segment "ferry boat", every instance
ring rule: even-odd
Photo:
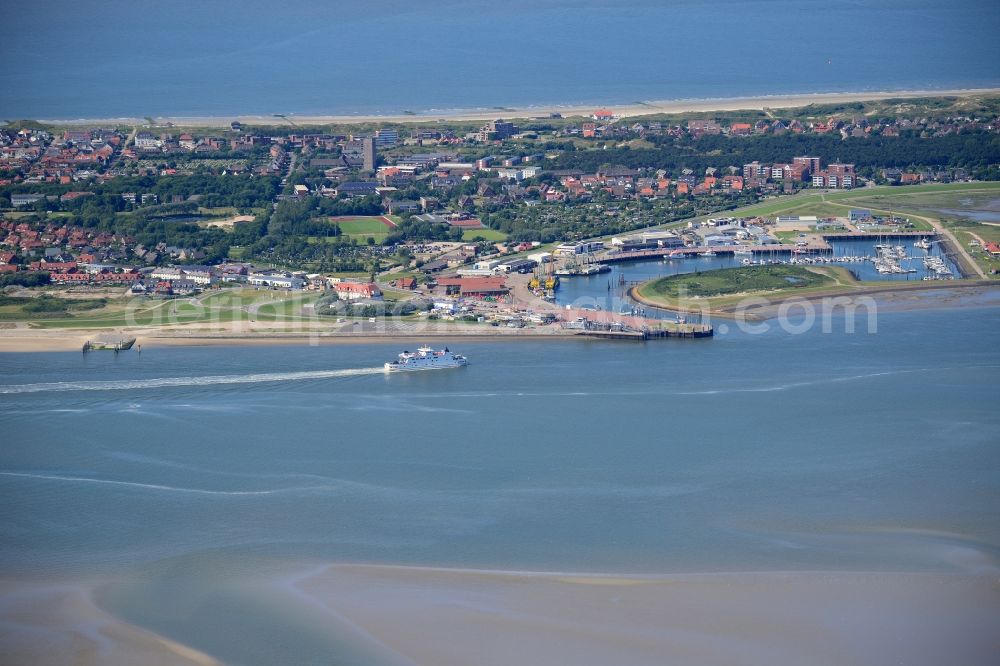
[[[398,360],[385,363],[384,368],[386,372],[444,369],[464,366],[468,364],[467,359],[463,356],[450,352],[448,348],[441,350],[434,350],[427,346],[422,346],[415,352],[405,351],[399,354]]]

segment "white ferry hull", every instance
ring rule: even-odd
[[[468,363],[460,363],[445,365],[446,364],[434,365],[428,365],[417,367],[411,367],[403,366],[391,363],[386,363],[384,368],[386,372],[412,372],[428,370],[452,369],[453,368],[464,367]]]
[[[440,351],[435,351],[427,347],[421,347],[416,353],[403,352],[397,361],[384,363],[384,371],[388,373],[397,372],[409,372],[425,370],[435,370],[455,368],[467,365],[467,359],[463,356],[452,353],[446,348]]]

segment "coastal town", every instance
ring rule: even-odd
[[[57,289],[65,295],[167,299],[231,288],[322,294],[310,314],[337,318],[412,317],[517,328],[550,326],[649,333],[650,320],[625,320],[634,310],[599,314],[556,306],[560,280],[608,271],[616,261],[724,256],[739,257],[742,266],[802,262],[837,253],[831,243],[867,235],[940,241],[950,263],[926,264],[925,280],[994,274],[1000,250],[995,238],[972,234],[963,242],[925,217],[827,202],[827,195],[933,183],[966,183],[1000,174],[996,162],[940,161],[933,149],[927,164],[886,159],[874,164],[865,153],[873,142],[920,142],[921,147],[964,137],[1000,137],[997,113],[915,113],[880,116],[850,108],[805,119],[768,116],[752,122],[701,117],[667,121],[620,117],[603,107],[586,118],[541,117],[513,122],[496,119],[481,125],[367,127],[347,132],[304,131],[291,122],[264,130],[234,121],[221,132],[168,127],[64,128],[23,127],[0,129],[0,277],[7,291],[23,301],[25,288]],[[804,201],[814,193],[823,198],[817,214],[732,214],[775,200]],[[767,158],[778,149],[832,144],[837,152]],[[881,274],[915,272],[872,252],[868,258]],[[753,159],[734,164],[711,157],[720,145]],[[683,148],[694,155],[677,163],[668,152]],[[842,153],[858,155],[858,163],[837,159]]]

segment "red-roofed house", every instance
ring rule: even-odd
[[[54,262],[36,261],[30,263],[30,270],[56,272],[67,272],[75,270],[77,266],[76,262]]]
[[[509,291],[505,284],[505,277],[470,277],[468,278],[442,278],[437,281],[438,287],[444,287],[446,295],[457,295],[473,297],[480,297],[506,295]]]
[[[748,123],[733,123],[730,127],[730,134],[734,136],[748,136],[752,133],[753,129],[752,125]]]
[[[73,273],[50,273],[50,280],[54,283],[90,283],[91,275],[85,272],[75,272]]]
[[[335,290],[339,298],[346,300],[371,299],[377,299],[381,298],[382,294],[375,283],[362,283],[342,281],[334,285]]]
[[[993,256],[1000,256],[1000,244],[993,242],[987,242],[984,246],[984,250],[988,253]]]
[[[15,256],[14,252],[5,251],[7,252],[0,252],[0,265],[10,264]]]
[[[726,187],[731,190],[741,191],[744,186],[744,182],[742,177],[732,175],[728,175],[723,178],[723,182]]]
[[[612,110],[603,108],[596,110],[593,114],[593,119],[597,121],[609,121],[614,120],[615,116]]]

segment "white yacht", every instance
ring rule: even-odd
[[[399,354],[398,360],[385,363],[384,368],[386,372],[408,371],[442,369],[464,366],[468,364],[467,359],[463,356],[452,353],[446,348],[442,350],[434,350],[427,346],[422,346],[415,352],[405,351]]]

